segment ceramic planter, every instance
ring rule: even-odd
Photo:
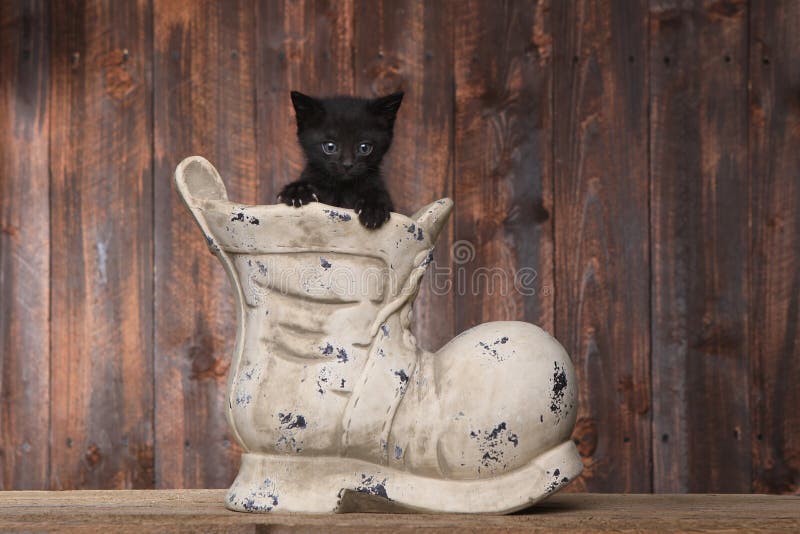
[[[246,206],[229,201],[222,181],[213,166],[201,157],[189,157],[177,167],[177,188],[202,231],[211,251],[220,259],[230,279],[237,304],[238,326],[229,374],[226,413],[234,434],[245,451],[239,473],[227,495],[227,507],[241,511],[338,512],[345,490],[372,494],[414,510],[440,512],[503,513],[526,507],[565,486],[582,471],[582,463],[570,436],[576,416],[577,391],[572,363],[560,343],[538,327],[524,322],[488,322],[462,333],[434,354],[418,347],[411,332],[412,306],[437,238],[453,207],[449,198],[435,201],[409,218],[395,213],[378,231],[363,228],[353,211],[315,203],[299,208],[282,205]]]

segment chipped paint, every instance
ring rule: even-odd
[[[326,389],[332,376],[332,372],[330,368],[326,367],[322,367],[318,372],[316,383],[317,387],[317,391],[320,395],[324,395]]]
[[[297,428],[303,429],[306,428],[306,421],[304,416],[300,415],[293,415],[291,412],[286,414],[282,413],[277,413],[280,420],[281,428],[287,430]]]
[[[250,512],[272,512],[279,504],[279,494],[276,486],[269,478],[265,478],[259,485],[244,496],[240,498],[237,492],[231,491],[228,498],[228,502],[235,505],[239,505],[244,510]]]
[[[230,220],[232,222],[247,222],[253,225],[260,225],[260,220],[254,216],[246,216],[244,211],[239,211],[232,214]]]
[[[508,336],[504,336],[491,341],[479,341],[476,345],[476,347],[481,349],[481,354],[489,357],[501,362],[507,359],[511,354],[515,354],[513,350],[509,353],[505,351],[499,351],[497,347],[500,345],[505,345],[509,340]]]
[[[299,414],[287,413],[280,412],[277,414],[279,421],[278,429],[279,433],[279,437],[275,445],[277,450],[285,452],[293,452],[298,453],[303,450],[303,441],[298,438],[299,431],[306,429],[307,425],[305,417]]]
[[[555,491],[569,482],[569,478],[565,476],[560,479],[561,473],[560,469],[556,468],[553,472],[547,471],[546,474],[552,476],[552,480],[548,484],[545,491],[549,494]]]
[[[243,407],[249,405],[252,400],[252,395],[248,393],[239,393],[236,398],[235,402],[236,402],[237,406]]]
[[[506,455],[519,445],[519,436],[515,433],[510,431],[506,422],[504,421],[499,423],[493,428],[489,430],[471,430],[469,436],[477,442],[480,459],[480,465],[478,469],[479,474],[482,467],[492,472],[498,469],[504,470],[515,457],[515,455],[507,459]]]
[[[361,480],[359,485],[355,489],[359,492],[378,496],[389,499],[386,488],[387,479],[385,478],[379,481],[374,475],[361,474]]]
[[[562,415],[564,397],[567,386],[567,380],[565,368],[559,366],[559,362],[554,362],[554,371],[552,379],[552,388],[550,409],[553,414]]]
[[[325,209],[323,213],[327,213],[330,220],[337,221],[346,222],[352,219],[351,215],[345,212],[340,212],[336,210]]]

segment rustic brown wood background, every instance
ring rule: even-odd
[[[456,200],[456,212],[437,252],[438,266],[453,266],[450,245],[468,240],[477,250],[474,260],[456,266],[470,273],[481,267],[535,268],[535,295],[422,294],[417,312],[419,338],[432,349],[467,327],[492,319],[524,319],[541,324],[563,342],[575,361],[580,383],[580,412],[575,436],[587,468],[573,490],[621,492],[798,492],[800,476],[800,2],[791,0],[449,1],[166,1],[2,0],[0,12],[0,488],[17,489],[224,487],[232,480],[240,454],[223,417],[223,394],[234,325],[229,285],[174,191],[170,173],[184,156],[201,153],[218,166],[234,199],[252,203],[272,202],[279,186],[298,175],[302,161],[296,145],[288,90],[376,95],[402,88],[406,93],[387,170],[397,206],[405,212],[446,194]]]

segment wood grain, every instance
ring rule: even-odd
[[[226,377],[235,335],[233,295],[222,268],[206,248],[205,241],[175,191],[171,174],[184,157],[196,154],[205,156],[218,168],[225,181],[230,199],[245,203],[257,202],[255,115],[255,4],[248,0],[230,2],[158,1],[154,7],[155,57],[154,105],[155,113],[155,313],[156,467],[157,487],[224,487],[231,483],[238,467],[239,447],[235,444],[224,416]]]
[[[453,144],[453,32],[451,3],[443,2],[383,1],[356,1],[354,7],[356,16],[354,27],[355,86],[357,95],[372,98],[404,90],[404,98],[395,127],[395,134],[391,150],[384,161],[384,174],[397,211],[409,215],[431,202],[440,198],[453,196],[452,150]],[[437,241],[434,262],[430,267],[415,304],[416,334],[421,346],[436,350],[454,336],[454,293],[448,284],[452,282],[450,250],[454,225],[450,223]]]
[[[758,1],[751,4],[749,41],[750,75],[749,128],[750,248],[748,252],[749,290],[748,316],[752,427],[753,472],[752,489],[757,492],[800,493],[800,386],[800,271],[797,267],[800,254],[800,107],[797,90],[800,85],[800,65],[797,61],[800,50],[800,3],[788,1],[775,2]]]
[[[353,93],[353,0],[334,1],[330,0],[316,1],[298,0],[261,2],[256,3],[256,67],[258,148],[257,164],[260,202],[271,204],[276,202],[276,196],[285,184],[297,179],[306,164],[296,138],[296,124],[289,91],[296,90],[315,96],[327,96]]]
[[[48,464],[49,446],[47,431],[49,424],[49,278],[50,274],[48,150],[49,116],[47,102],[49,75],[49,4],[14,0],[0,3],[0,489],[47,489],[49,482]]]
[[[651,2],[651,151],[652,315],[654,412],[653,416],[654,490],[662,492],[744,492],[750,489],[750,430],[748,392],[746,251],[747,247],[747,18],[745,2],[710,3],[709,2]]]
[[[578,421],[573,435],[587,466],[576,488],[592,491],[646,492],[651,490],[649,314],[649,264],[647,138],[648,134],[647,7],[643,1],[617,2],[575,2],[554,4],[555,28],[554,152],[555,164],[556,337],[564,344],[575,365],[580,388]]]
[[[553,333],[554,323],[553,269],[552,74],[553,42],[549,1],[499,4],[475,1],[454,6],[455,28],[455,225],[453,260],[455,264],[456,326],[458,331],[492,320],[528,320]]]
[[[52,1],[50,94],[51,282],[51,487],[55,489],[86,488],[145,488],[153,486],[152,243],[151,6],[146,0],[115,5],[102,2]]]
[[[368,513],[305,515],[241,513],[230,512],[223,507],[224,492],[219,490],[148,490],[150,491],[8,492],[0,493],[0,529],[43,532],[124,532],[129,533],[158,532],[310,532],[409,533],[413,532],[490,533],[565,531],[569,532],[626,531],[701,531],[796,532],[800,527],[800,498],[791,496],[731,495],[640,495],[558,494],[521,513],[504,516],[453,514],[384,514]]]

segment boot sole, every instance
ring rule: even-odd
[[[521,468],[492,478],[464,480],[430,478],[360,460],[336,457],[306,457],[244,453],[238,476],[229,490],[226,499],[226,507],[234,511],[290,513],[339,513],[357,511],[506,514],[528,507],[563,488],[581,473],[583,464],[574,443],[570,440],[543,453]]]

